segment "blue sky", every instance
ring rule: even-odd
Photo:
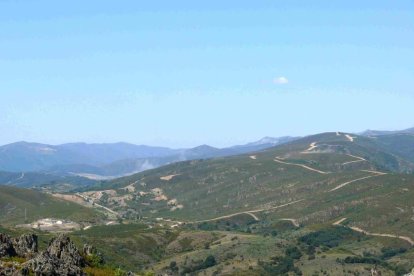
[[[224,146],[255,140],[265,136],[303,135],[326,131],[342,131],[357,132],[366,129],[400,129],[414,126],[414,1],[278,1],[73,1],[44,1],[0,0],[0,145],[22,140],[56,144],[67,142],[111,142],[122,141],[143,144],[183,147],[205,144]]]

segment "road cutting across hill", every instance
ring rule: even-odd
[[[352,183],[363,180],[368,179],[374,177],[385,175],[386,175],[386,173],[374,171],[364,170],[360,170],[364,172],[372,173],[374,175],[371,175],[359,178],[343,183],[332,189],[328,192],[332,192],[342,188]]]
[[[288,221],[292,223],[295,227],[300,227],[300,226],[299,222],[295,219],[287,218],[281,218],[283,219],[279,219],[283,221]]]
[[[350,164],[352,163],[363,162],[367,161],[367,160],[361,157],[349,154],[346,154],[346,155],[357,159],[358,160],[349,161],[341,164],[344,165]]]
[[[283,161],[279,157],[275,157],[274,161],[283,164],[297,166],[301,167],[308,170],[322,174],[328,174],[331,172],[327,172],[315,169],[305,165],[301,164],[291,163]]]
[[[284,204],[272,207],[267,208],[257,209],[247,211],[239,212],[227,215],[214,218],[210,219],[197,221],[189,222],[190,223],[198,223],[215,221],[225,219],[244,214],[250,215],[252,217],[257,221],[259,221],[259,218],[253,213],[260,213],[258,212],[268,211],[284,207],[303,201],[305,199],[300,199],[302,200],[298,200]]]
[[[393,234],[381,233],[375,233],[364,230],[358,227],[345,226],[340,224],[348,218],[343,218],[333,223],[333,225],[337,226],[341,226],[349,228],[357,232],[362,233],[369,236],[377,236],[382,237],[397,238],[403,240],[407,242],[412,246],[414,246],[414,241],[410,237],[397,235]]]

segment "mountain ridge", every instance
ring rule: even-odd
[[[169,162],[175,161],[186,160],[192,158],[207,158],[232,154],[236,154],[249,150],[261,149],[275,144],[265,145],[261,144],[256,147],[250,144],[226,148],[217,148],[207,145],[201,145],[193,148],[183,149],[173,149],[165,147],[138,145],[123,142],[111,143],[69,143],[58,145],[52,145],[22,141],[0,146],[0,170],[13,172],[44,171],[52,171],[56,168],[62,168],[66,166],[86,166],[96,167],[95,170],[99,172],[99,167],[104,167],[116,162],[119,164],[122,160],[129,162],[134,159],[138,162],[141,160],[154,163],[152,166],[159,166]],[[140,167],[135,170],[129,172],[141,171]],[[80,171],[80,173],[91,172],[89,171]],[[123,171],[114,175],[126,173]],[[163,161],[166,159],[170,161]]]

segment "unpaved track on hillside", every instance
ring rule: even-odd
[[[408,242],[412,246],[414,246],[414,242],[411,238],[406,236],[402,236],[391,234],[379,233],[375,233],[369,232],[358,227],[351,227],[342,225],[341,223],[347,219],[345,218],[344,218],[332,224],[334,225],[346,227],[351,229],[357,232],[362,233],[366,235],[373,236],[386,237],[393,238],[397,238]]]
[[[297,203],[302,201],[305,199],[301,199],[301,200],[294,201],[292,202],[277,206],[273,207],[266,208],[260,209],[251,210],[247,211],[239,212],[227,215],[214,218],[205,220],[189,222],[190,223],[198,223],[214,221],[224,219],[233,217],[238,215],[245,214],[252,216],[257,222],[260,219],[253,213],[258,213],[260,212],[272,210],[280,208]]]
[[[338,225],[342,225],[340,224],[345,221],[347,218],[343,218],[333,223],[334,226]]]
[[[299,222],[295,219],[287,218],[283,218],[279,220],[285,221],[289,221],[296,227],[300,227],[300,226]]]
[[[312,168],[308,166],[300,164],[291,163],[280,160],[280,159],[281,158],[277,157],[273,160],[276,162],[288,165],[298,166],[306,169],[312,171],[322,174],[328,174],[331,172],[326,172]]]
[[[169,181],[173,179],[175,177],[181,175],[179,174],[171,174],[173,175],[169,175],[160,177],[160,180]]]
[[[355,137],[350,136],[352,135],[346,134],[345,135],[345,136],[350,142],[354,142]]]
[[[303,152],[302,153],[306,152],[307,153],[311,151],[315,148],[317,148],[316,142],[314,142],[310,144],[308,149],[307,149]]]
[[[346,182],[341,184],[334,188],[328,191],[331,192],[332,192],[344,187],[348,185],[349,184],[359,181],[367,179],[374,177],[385,175],[387,174],[385,173],[375,171],[361,170],[362,171],[366,172],[373,173],[373,175],[371,175],[363,177]]]
[[[354,163],[367,161],[367,160],[361,157],[349,154],[345,154],[351,157],[355,158],[358,160],[350,161],[343,163],[341,164],[344,165]]]
[[[361,171],[375,174],[380,175],[386,175],[387,173],[377,171],[369,170],[361,170]]]
[[[109,208],[104,206],[97,203],[93,200],[90,198],[79,193],[76,193],[76,195],[80,197],[86,201],[86,202],[91,201],[92,201],[92,206],[94,207],[98,207],[103,209],[117,216],[119,215],[118,212],[115,211]]]
[[[246,214],[250,215],[252,217],[257,221],[261,220],[255,215],[253,213],[247,212]]]

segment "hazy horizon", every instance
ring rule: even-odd
[[[262,1],[256,4],[249,1],[210,1],[206,4],[187,1],[140,3],[133,1],[114,2],[110,1],[62,2],[43,1],[1,1],[0,6],[0,82],[0,145],[22,140],[50,144],[76,142],[99,143],[124,141],[129,143],[183,148],[205,144],[222,147],[254,141],[263,137],[300,136],[330,131],[359,132],[369,129],[394,130],[412,127],[414,115],[413,77],[414,67],[414,3],[410,1],[376,1],[375,5],[353,1],[332,4],[325,1]]]
[[[39,141],[29,141],[23,140],[11,142],[12,143],[1,144],[0,147],[3,146],[14,143],[18,143],[22,142],[31,143],[47,144],[56,146],[64,144],[74,144],[78,143],[93,144],[111,144],[122,143],[146,146],[161,147],[166,147],[174,149],[185,148],[189,148],[206,145],[218,148],[222,148],[241,145],[248,143],[255,142],[268,137],[272,138],[291,137],[306,137],[306,136],[329,132],[344,132],[340,130],[336,131],[324,131],[316,133],[310,133],[302,135],[292,135],[286,134],[288,135],[273,136],[269,135],[261,137],[251,140],[240,140],[240,142],[231,143],[220,146],[209,144],[204,143],[198,144],[188,144],[185,146],[177,147],[173,145],[151,144],[136,143],[132,142],[117,140],[106,142],[96,142],[92,141],[88,142],[82,141],[71,141],[59,143],[46,143]],[[371,130],[380,131],[396,131],[409,129],[413,127],[407,127],[402,129],[372,129],[368,128],[360,131],[351,131],[345,133],[351,133],[356,134],[361,133],[365,131]]]

